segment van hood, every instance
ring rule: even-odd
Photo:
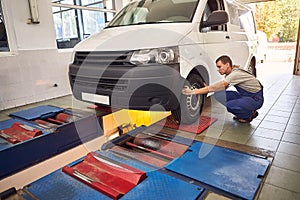
[[[181,39],[186,35],[192,30],[192,23],[182,23],[164,24],[160,23],[160,24],[134,25],[128,26],[116,27],[104,29],[100,32],[86,39],[79,43],[75,47],[75,51],[109,51],[132,50],[172,46],[178,45]]]

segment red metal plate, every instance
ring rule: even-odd
[[[66,173],[95,189],[115,199],[119,198],[133,188],[139,183],[146,178],[146,173],[137,169],[136,169],[124,164],[113,162],[109,160],[104,158],[96,153],[88,153],[83,161],[71,167],[66,165],[62,170]]]
[[[111,150],[117,153],[125,155],[132,158],[149,164],[160,167],[164,167],[170,161],[166,160],[163,160],[158,158],[151,155],[151,153],[143,152],[138,152],[134,150],[126,148],[119,146],[115,146],[111,148]]]
[[[164,124],[164,121],[158,122],[158,125],[164,126],[170,128],[178,130],[181,130],[197,134],[199,134],[202,132],[217,120],[216,118],[205,116],[200,116],[199,121],[196,122],[192,124],[187,125],[183,124],[177,124],[175,120],[171,117],[168,117]]]
[[[0,130],[0,137],[1,137],[14,144],[20,142],[25,141],[32,138],[42,134],[42,131],[34,128],[27,125],[25,125],[19,122],[14,122],[11,127],[3,130]],[[26,128],[27,127],[29,128]]]

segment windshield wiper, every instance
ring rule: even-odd
[[[174,21],[167,21],[161,20],[163,21],[148,22],[141,22],[129,24],[123,25],[113,25],[105,27],[106,28],[110,28],[124,26],[136,25],[151,24],[166,23],[171,23]]]

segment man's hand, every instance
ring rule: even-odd
[[[182,94],[187,95],[191,95],[195,94],[195,91],[191,89],[187,86],[184,86],[182,90]]]

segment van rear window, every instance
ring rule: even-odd
[[[112,20],[107,27],[124,26],[128,25],[143,24],[158,23],[191,22],[199,0],[142,0],[131,3],[121,10]]]

